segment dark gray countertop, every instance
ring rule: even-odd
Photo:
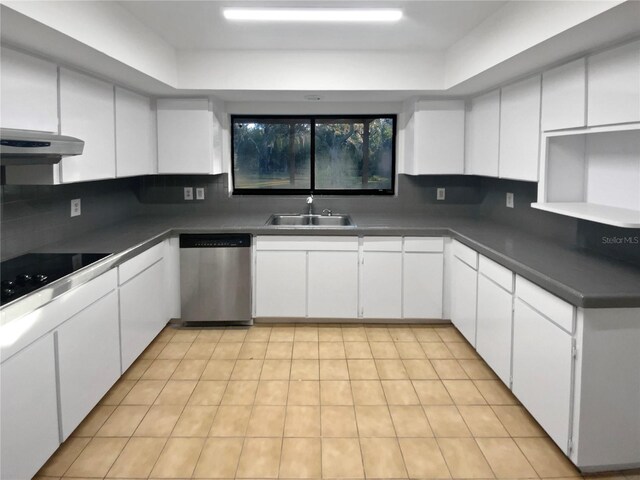
[[[587,308],[640,307],[640,268],[529,234],[513,228],[481,219],[446,217],[428,217],[423,215],[383,216],[371,214],[352,215],[356,228],[289,228],[265,226],[268,214],[190,216],[154,216],[136,217],[125,222],[87,233],[80,237],[44,247],[39,251],[48,252],[110,252],[120,254],[134,248],[136,252],[170,236],[182,233],[199,233],[240,232],[267,235],[397,235],[451,236],[511,270],[574,305]]]

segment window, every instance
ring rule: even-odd
[[[349,116],[232,116],[232,164],[234,193],[242,194],[297,193],[372,194],[394,194],[396,115]]]

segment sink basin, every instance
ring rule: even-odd
[[[297,214],[275,214],[270,216],[266,223],[269,226],[296,227],[356,227],[349,215],[336,214],[332,215],[319,215]]]

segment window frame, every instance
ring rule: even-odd
[[[330,115],[326,114],[318,115],[293,114],[289,115],[271,115],[231,114],[230,119],[230,164],[232,187],[232,195],[306,195],[310,193],[315,195],[382,196],[395,196],[396,178],[397,120],[397,114],[342,114]],[[377,119],[380,118],[388,118],[392,120],[391,182],[390,189],[315,189],[315,137],[316,119],[333,119],[337,120],[346,119]],[[261,188],[236,188],[235,181],[234,123],[237,119],[249,119],[253,120],[268,119],[297,120],[310,122],[310,189]]]

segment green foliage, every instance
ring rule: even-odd
[[[390,188],[392,171],[393,125],[392,118],[362,119],[318,119],[315,126],[315,165],[316,189],[339,189],[366,188],[381,189]],[[264,121],[233,123],[234,171],[237,188],[310,188],[309,182],[311,163],[311,124],[298,120],[287,120],[269,119]],[[365,124],[368,128],[368,150],[366,146]]]

